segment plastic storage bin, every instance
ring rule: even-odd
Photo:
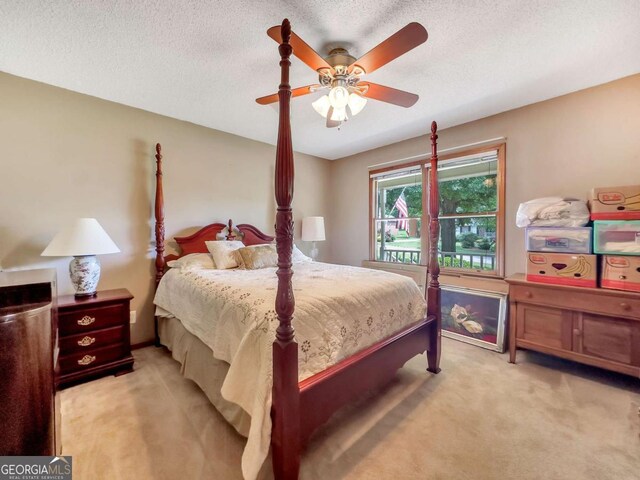
[[[526,239],[526,247],[527,251],[536,252],[577,253],[590,254],[592,245],[592,227],[527,227],[525,231]]]
[[[637,220],[633,221],[598,221],[594,222],[594,252],[599,254],[616,255],[640,255],[640,221]]]

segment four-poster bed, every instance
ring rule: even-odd
[[[391,274],[349,267],[304,262],[293,265],[293,218],[291,206],[293,198],[294,162],[291,138],[289,67],[292,48],[289,42],[292,30],[286,18],[281,27],[282,42],[279,47],[281,74],[279,93],[279,125],[275,171],[277,276],[275,294],[269,294],[273,270],[235,271],[232,275],[218,270],[167,272],[167,262],[191,254],[208,252],[205,242],[219,239],[234,240],[236,233],[245,245],[269,244],[274,238],[249,225],[217,224],[208,225],[191,236],[175,238],[182,251],[180,255],[164,256],[164,207],[161,148],[157,144],[156,199],[156,304],[163,308],[174,296],[176,318],[182,320],[186,329],[208,345],[209,330],[181,318],[178,311],[195,308],[197,290],[188,281],[208,289],[208,297],[216,297],[215,287],[227,292],[238,292],[239,298],[263,295],[275,302],[272,319],[276,335],[269,353],[267,378],[254,379],[257,386],[266,381],[270,389],[270,420],[268,412],[263,424],[271,427],[270,440],[274,473],[276,479],[294,479],[298,477],[301,451],[315,430],[338,409],[366,391],[387,384],[406,361],[418,354],[427,351],[428,371],[438,374],[440,355],[440,292],[438,280],[437,243],[439,237],[436,124],[431,125],[432,150],[429,201],[429,278],[425,316],[424,300],[412,280]],[[328,331],[316,335],[331,338],[346,337],[347,328],[360,328],[361,320],[349,318],[364,311],[365,322],[373,332],[373,314],[366,311],[369,306],[361,302],[369,290],[370,303],[391,302],[402,297],[400,306],[389,310],[374,339],[359,349],[357,340],[349,347],[335,346],[332,359],[321,365],[307,368],[310,332],[320,327]],[[314,318],[310,313],[320,301],[306,291],[323,289],[322,285],[337,284],[341,275],[348,277],[342,292],[336,287],[334,296],[347,306],[351,296],[360,298],[359,310],[341,310],[343,327],[333,318]],[[261,329],[267,334],[273,334],[268,323],[249,326],[235,349],[226,345],[237,340],[226,340],[222,348],[230,350],[230,357],[238,358],[248,336]],[[260,283],[263,292],[241,292],[244,281]],[[221,390],[225,398],[234,396],[226,381]],[[231,361],[222,375],[231,374],[238,369]],[[173,326],[163,322],[164,332],[179,327],[173,318]],[[297,312],[292,279],[294,271],[298,305]],[[331,302],[332,295],[325,292],[322,302]],[[261,307],[255,307],[254,317],[262,315]],[[243,406],[244,410],[253,417],[256,411]],[[210,307],[202,307],[198,314],[210,312]],[[230,296],[225,293],[223,306],[228,304]],[[234,318],[233,329],[241,328]],[[159,345],[158,322],[156,318],[156,332]],[[416,293],[420,306],[414,303]],[[302,340],[300,350],[296,337]],[[261,305],[261,298],[252,305]]]

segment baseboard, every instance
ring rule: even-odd
[[[131,345],[131,350],[134,350],[147,347],[149,346],[153,346],[155,343],[153,339],[152,339],[150,340],[149,340],[134,344]]]

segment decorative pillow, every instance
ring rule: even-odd
[[[215,269],[215,265],[212,256],[207,253],[192,253],[194,254],[189,254],[174,260],[167,262],[167,266],[171,268],[192,269]]]
[[[217,269],[229,269],[239,267],[234,252],[245,245],[240,241],[230,241],[222,240],[220,241],[205,241],[206,246],[214,260],[216,270]]]
[[[241,268],[250,269],[250,270],[276,266],[278,258],[275,245],[271,244],[261,244],[241,248],[236,251],[237,260]]]

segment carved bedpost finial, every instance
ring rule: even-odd
[[[432,121],[431,126],[431,130],[432,134],[436,134],[437,130],[437,123],[436,121]]]
[[[281,28],[281,36],[283,43],[284,43],[288,44],[290,40],[291,34],[291,28],[290,21],[286,18],[285,18],[282,23]]]
[[[229,218],[227,228],[228,226],[228,233],[226,237],[226,240],[231,240],[235,239],[236,236],[233,230],[233,226],[232,219],[230,219]]]

